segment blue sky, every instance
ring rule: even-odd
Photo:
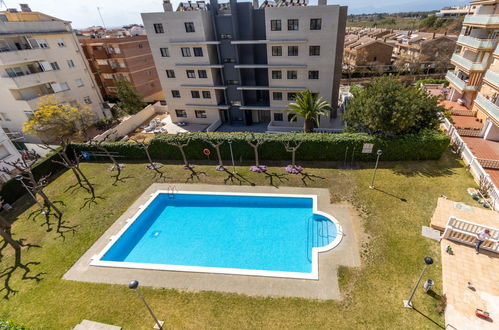
[[[40,11],[59,18],[72,21],[75,28],[80,28],[95,25],[102,25],[96,8],[101,6],[101,12],[107,26],[118,26],[133,23],[141,23],[140,12],[153,12],[162,11],[162,0],[51,0],[4,0],[9,7],[17,7],[19,2],[25,2],[29,4],[33,11]],[[347,5],[349,8],[349,13],[357,14],[361,13],[414,11],[439,9],[446,6],[466,4],[469,1],[453,0],[385,0],[381,1],[365,0],[328,0],[328,4],[336,4]],[[174,8],[178,4],[179,0],[173,0]],[[316,3],[316,0],[311,0],[312,5]]]

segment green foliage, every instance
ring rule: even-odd
[[[416,85],[417,88],[421,87],[421,85],[426,84],[443,84],[444,86],[448,86],[449,84],[449,82],[448,81],[444,79],[429,78],[425,79],[417,80]]]
[[[377,79],[363,89],[357,89],[353,91],[354,98],[349,102],[347,110],[343,118],[346,122],[350,131],[364,131],[377,134],[392,135],[415,134],[424,129],[433,129],[438,127],[439,123],[439,113],[443,111],[442,107],[438,106],[437,99],[428,95],[425,91],[410,87],[406,87],[392,78],[386,77],[382,77]]]
[[[3,320],[0,319],[0,330],[27,330],[31,329],[31,328],[21,325],[11,321]]]
[[[292,120],[296,119],[298,117],[302,117],[305,119],[304,128],[304,132],[309,133],[313,132],[313,126],[315,122],[319,126],[319,115],[327,116],[331,107],[329,103],[322,98],[318,97],[318,94],[314,94],[309,90],[301,92],[297,93],[295,98],[295,102],[289,104],[290,112],[294,114]]]
[[[94,123],[94,127],[99,130],[102,131],[104,131],[110,128],[114,125],[118,123],[118,120],[112,117],[107,117],[99,120]]]
[[[344,161],[346,151],[350,160],[353,152],[353,159],[360,161],[375,160],[375,154],[361,154],[363,143],[374,143],[374,150],[383,149],[383,160],[414,160],[439,159],[449,144],[449,137],[442,132],[435,130],[424,130],[418,134],[388,137],[371,135],[363,133],[327,134],[315,133],[291,133],[283,134],[261,133],[198,133],[175,135],[161,134],[156,136],[150,143],[149,151],[154,160],[178,160],[182,159],[178,148],[167,143],[175,140],[190,143],[184,149],[189,160],[204,160],[208,158],[203,154],[203,149],[207,148],[211,150],[211,154],[215,155],[216,151],[204,140],[221,141],[231,140],[235,159],[254,160],[254,151],[247,142],[256,138],[267,141],[258,149],[261,160],[289,160],[291,156],[284,148],[283,141],[303,141],[302,146],[298,149],[296,154],[297,160],[320,161]],[[109,151],[118,153],[126,159],[143,160],[147,157],[137,144],[133,142],[119,142],[103,144]],[[83,143],[72,143],[72,147],[76,152],[87,151],[98,151]],[[230,160],[230,153],[228,143],[224,143],[220,148],[223,159]]]
[[[117,95],[118,100],[117,106],[121,112],[127,114],[132,115],[138,112],[144,108],[146,104],[142,101],[142,97],[138,93],[130,82],[124,79],[119,79],[116,81]]]
[[[421,29],[434,27],[435,23],[437,20],[437,19],[436,15],[431,15],[421,20],[419,24],[419,28],[421,28]]]

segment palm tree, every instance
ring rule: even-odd
[[[304,125],[304,129],[305,133],[309,133],[313,132],[314,124],[315,123],[319,126],[319,115],[327,116],[331,107],[329,103],[322,98],[317,95],[318,94],[314,94],[309,90],[307,90],[296,94],[295,102],[288,105],[289,109],[288,111],[292,112],[294,115],[291,120],[295,120],[299,116],[305,119]]]

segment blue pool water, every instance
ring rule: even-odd
[[[335,239],[337,232],[335,224],[327,218],[312,212],[313,199],[304,197],[270,197],[227,195],[208,195],[179,193],[174,195],[159,194],[100,259],[105,261],[227,268],[308,273],[312,272],[312,248],[327,245]]]

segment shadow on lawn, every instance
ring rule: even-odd
[[[434,320],[432,319],[428,316],[417,309],[413,306],[413,308],[412,309],[428,320],[432,322],[433,324],[442,329],[445,329],[445,327]]]
[[[459,168],[463,168],[463,165],[458,156],[446,151],[440,160],[428,161],[418,161],[396,162],[392,162],[388,164],[384,163],[383,168],[392,169],[395,174],[402,175],[409,177],[417,176],[432,177],[449,176],[455,173],[453,169]]]
[[[387,195],[395,198],[398,199],[403,202],[407,202],[407,199],[406,199],[402,197],[397,196],[393,194],[383,190],[376,187],[374,187],[373,190],[375,190]]]

